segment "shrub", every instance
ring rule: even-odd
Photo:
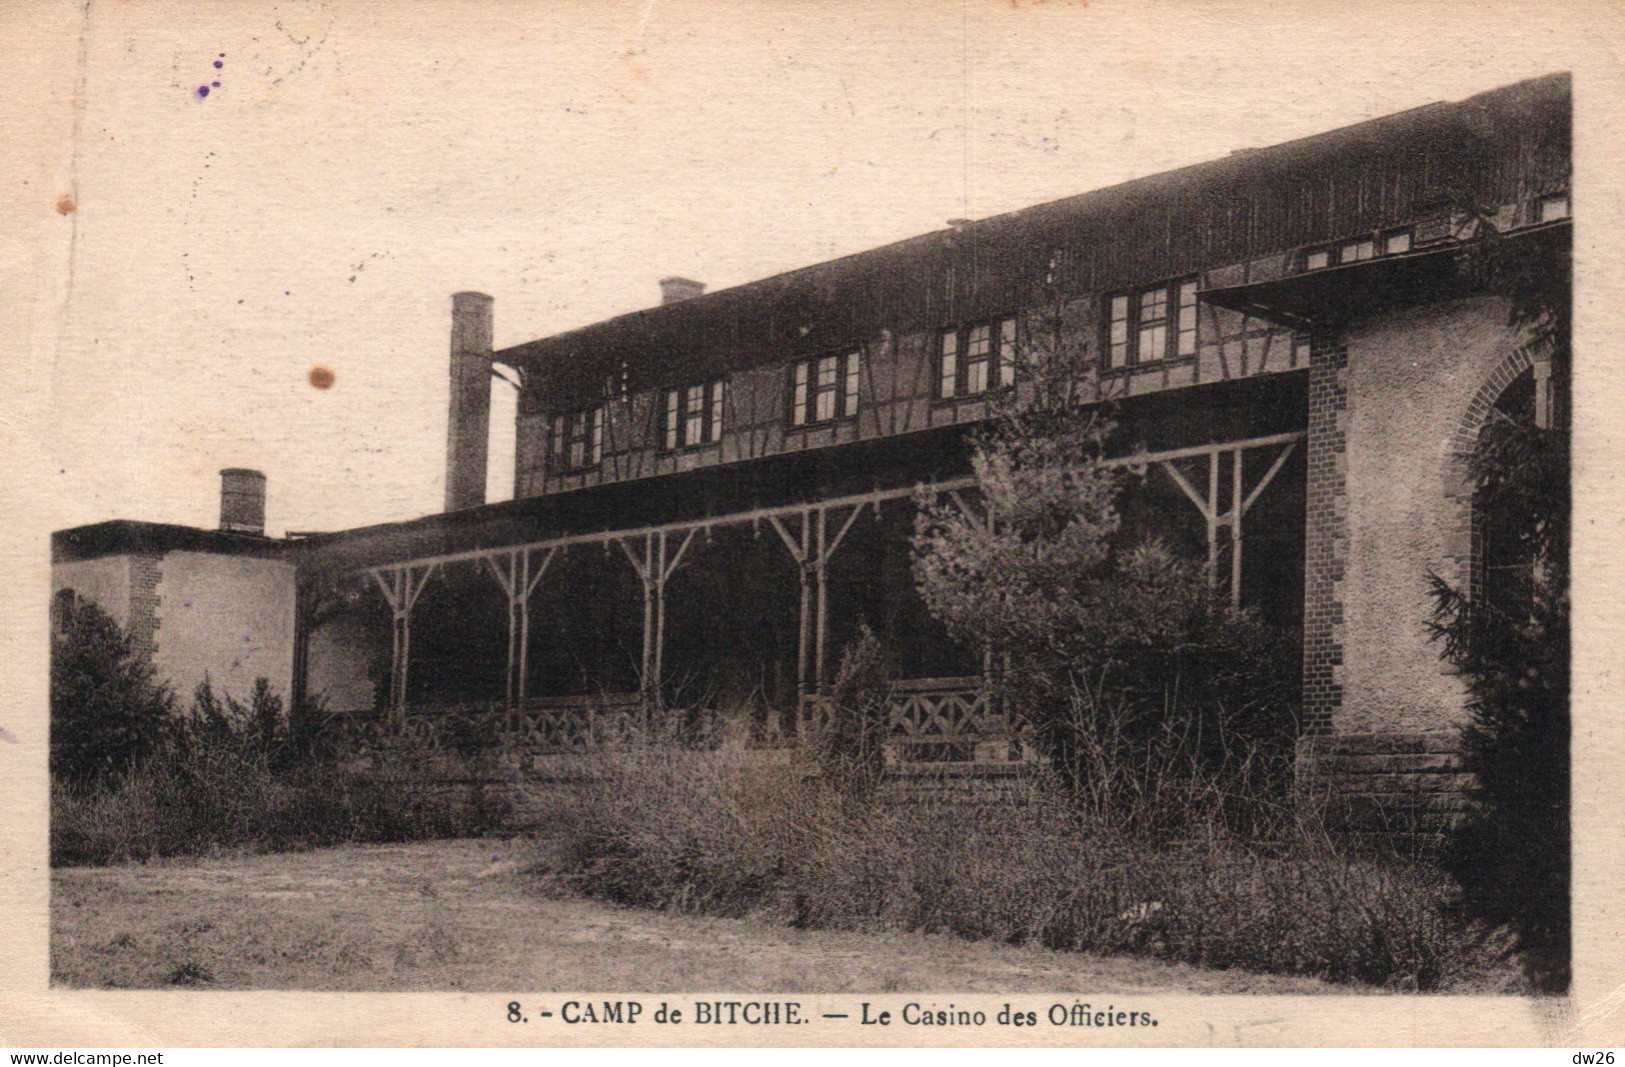
[[[884,645],[867,623],[860,623],[857,636],[843,651],[841,663],[828,696],[828,716],[811,739],[813,760],[826,780],[856,794],[866,794],[877,784],[884,769],[884,748],[888,735],[888,705],[893,674]]]
[[[799,782],[784,766],[767,765],[770,754],[733,745],[700,751],[653,745],[636,745],[619,752],[601,752],[589,758],[588,785],[568,800],[554,822],[564,828],[556,846],[556,871],[571,888],[623,904],[733,916],[750,913],[776,890],[799,833]]]
[[[1463,769],[1474,774],[1468,814],[1452,837],[1444,859],[1465,889],[1463,908],[1476,919],[1513,928],[1533,980],[1542,990],[1566,990],[1570,972],[1570,773],[1567,441],[1562,433],[1505,420],[1484,427],[1472,465],[1484,527],[1496,532],[1518,565],[1500,567],[1499,581],[1487,581],[1476,598],[1431,576],[1435,604],[1434,633],[1443,640],[1443,655],[1461,669],[1469,691],[1469,719],[1462,732]],[[1523,580],[1507,582],[1509,571]]]
[[[82,786],[126,771],[160,746],[173,712],[173,694],[155,679],[153,669],[136,649],[130,636],[96,604],[65,589],[53,603],[50,675],[50,770],[53,781]]]
[[[1456,887],[1436,869],[1393,859],[1357,857],[1305,826],[1292,826],[1267,845],[1245,843],[1215,821],[1181,839],[1152,843],[1077,811],[1072,795],[1049,780],[1029,781],[990,803],[889,799],[884,791],[860,802],[822,778],[743,750],[683,751],[646,747],[601,755],[541,853],[542,866],[565,888],[628,905],[729,916],[754,915],[802,927],[933,932],[1067,950],[1136,954],[1203,965],[1305,975],[1399,989],[1492,988],[1504,980],[1482,938],[1451,916]]]
[[[349,842],[405,841],[491,832],[504,824],[509,811],[486,782],[493,778],[493,756],[463,754],[403,736],[377,738],[365,755],[337,753],[325,758],[294,755],[279,699],[262,681],[246,705],[228,695],[219,697],[207,681],[197,691],[190,715],[170,723],[165,742],[140,762],[89,783],[53,781],[51,832],[52,864],[101,863],[240,848],[275,851]]]

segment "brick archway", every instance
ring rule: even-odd
[[[1543,346],[1538,343],[1529,343],[1521,346],[1504,359],[1478,390],[1460,420],[1451,440],[1450,454],[1452,458],[1463,458],[1471,454],[1479,434],[1493,407],[1506,389],[1524,372],[1532,367],[1539,349]]]
[[[1451,502],[1454,516],[1439,574],[1459,586],[1466,586],[1471,580],[1475,540],[1472,507],[1473,492],[1468,475],[1468,460],[1476,445],[1479,434],[1496,402],[1514,381],[1533,366],[1542,346],[1535,342],[1520,346],[1506,357],[1484,380],[1461,416],[1446,445],[1440,468],[1440,486],[1443,499]]]

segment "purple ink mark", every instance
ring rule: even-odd
[[[210,92],[210,87],[206,85],[199,85],[196,91],[197,94],[200,99],[206,98]]]
[[[223,69],[223,63],[220,59],[213,62],[214,69]]]
[[[13,744],[19,743],[19,739],[13,734],[2,726],[0,726],[0,739]]]
[[[214,88],[220,87],[220,81],[215,81],[211,83]]]

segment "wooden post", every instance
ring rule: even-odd
[[[653,655],[654,604],[653,599],[654,590],[651,572],[653,568],[654,535],[649,533],[644,536],[644,562],[639,572],[643,582],[643,603],[644,607],[640,677],[640,689],[647,698],[649,692]]]
[[[421,578],[415,575],[411,564],[369,571],[383,593],[392,613],[392,658],[389,702],[392,720],[399,726],[406,705],[410,650],[410,622],[412,609],[439,563],[432,563],[423,567]],[[390,574],[387,583],[380,570]]]
[[[532,559],[530,549],[524,552],[524,565],[525,581],[523,587],[524,599],[520,617],[520,631],[517,698],[522,704],[528,691],[529,600],[531,595],[547,572],[559,549],[552,546],[543,558],[540,566],[532,570]]]
[[[813,673],[815,691],[822,693],[824,689],[826,653],[828,604],[827,569],[828,558],[827,541],[827,509],[821,507],[817,513],[816,535],[817,539],[816,572],[817,611],[816,619],[815,654]]]
[[[802,549],[799,561],[800,599],[800,617],[798,653],[798,695],[805,696],[808,690],[811,623],[810,575],[808,553],[810,538],[810,511],[802,511],[801,543]]]
[[[776,514],[767,514],[768,520],[796,564],[800,591],[797,675],[798,716],[800,701],[807,695],[809,643],[811,623],[809,517],[809,512],[804,509],[801,513],[802,522],[799,538],[793,536]]]
[[[662,702],[663,662],[663,650],[665,630],[665,588],[667,549],[666,531],[661,529],[656,540],[657,548],[654,562],[655,580],[654,588],[655,610],[654,644],[652,657],[653,669],[652,693],[657,706]]]
[[[505,702],[510,708],[522,702],[526,694],[529,622],[529,598],[548,569],[558,549],[554,547],[548,550],[539,567],[532,568],[532,548],[523,547],[509,550],[506,567],[499,566],[494,557],[484,557],[491,572],[506,594],[508,605],[508,644],[505,680]]]
[[[1243,516],[1245,505],[1243,498],[1243,449],[1237,446],[1233,454],[1233,484],[1232,488],[1231,549],[1232,562],[1230,600],[1232,609],[1239,609],[1241,601],[1242,581],[1242,542]]]
[[[1205,514],[1207,525],[1207,581],[1210,589],[1216,586],[1218,493],[1219,489],[1219,453],[1215,451],[1208,454],[1209,466],[1208,502]]]

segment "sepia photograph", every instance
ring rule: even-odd
[[[1587,83],[1533,10],[1448,4],[902,3],[203,3],[169,11],[93,0],[54,8],[66,135],[27,192],[56,241],[31,317],[29,379],[13,402],[41,427],[29,505],[47,533],[7,549],[38,576],[39,711],[5,711],[0,757],[36,756],[43,999],[139,989],[171,999],[202,991],[482,994],[507,1041],[607,1041],[640,1023],[714,1024],[729,1043],[945,1042],[1190,1042],[1204,1002],[1501,1004],[1522,1040],[1559,1041],[1577,972],[1570,617],[1576,379],[1574,236],[1613,177],[1576,167],[1574,108]],[[1416,1029],[1328,1042],[1429,1043]]]

